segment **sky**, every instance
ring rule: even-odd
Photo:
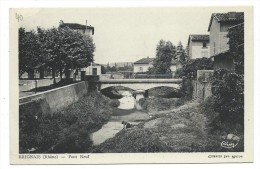
[[[32,29],[36,30],[37,26],[44,28],[59,27],[59,21],[62,20],[66,23],[77,23],[85,25],[87,19],[87,23],[95,28],[95,33],[93,37],[96,48],[94,59],[96,63],[105,64],[115,62],[134,62],[145,57],[155,57],[156,46],[161,39],[172,42],[176,46],[180,40],[184,46],[187,46],[189,34],[208,34],[208,27],[210,19],[212,13],[220,12],[239,11],[237,8],[227,7],[215,8],[199,7],[187,8],[183,7],[145,8],[78,8],[74,9],[68,8],[63,8],[21,9],[18,13],[23,16],[23,20],[19,22],[19,26],[24,27],[28,30]]]

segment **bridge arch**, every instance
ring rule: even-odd
[[[103,83],[105,84],[100,84],[100,90],[102,90],[106,88],[116,86],[120,86],[132,89],[133,90],[147,90],[158,87],[169,87],[177,89],[177,90],[180,89],[180,85],[175,83],[113,83],[115,84]]]

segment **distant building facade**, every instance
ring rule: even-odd
[[[209,39],[210,39],[209,35],[189,35],[188,44],[188,48],[189,50],[188,55],[190,59],[202,58],[204,57],[209,58],[210,54],[210,46]]]
[[[81,71],[85,71],[85,75],[101,75],[101,64],[93,63],[91,63],[91,65],[85,68],[81,68]]]
[[[87,23],[87,19],[86,22],[86,24],[84,25],[76,23],[64,23],[62,19],[61,21],[60,19],[59,28],[63,28],[67,27],[71,29],[79,32],[85,35],[88,35],[92,37],[94,34],[94,27],[90,25],[88,27]]]
[[[233,59],[230,55],[229,52],[229,47],[228,43],[229,39],[227,36],[229,28],[236,25],[240,24],[244,22],[244,13],[242,12],[230,12],[226,13],[213,13],[211,16],[210,22],[208,27],[208,31],[210,34],[210,55],[214,60],[214,69],[221,69],[234,70],[234,66]]]
[[[153,64],[154,58],[152,58],[146,57],[148,58],[143,58],[135,62],[134,62],[133,66],[134,64],[134,73],[139,73],[146,72],[150,69],[149,68],[153,67]]]

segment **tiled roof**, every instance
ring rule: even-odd
[[[219,22],[230,22],[239,23],[244,22],[244,12],[230,12],[226,13],[212,13],[210,21],[208,28],[208,31],[210,31],[210,29],[212,22],[213,18],[217,18],[215,19]]]
[[[86,25],[83,25],[75,23],[64,23],[59,26],[60,27],[68,27],[72,29],[86,29]],[[91,26],[87,26],[88,29],[93,29],[95,28]]]
[[[200,34],[202,35],[190,35],[190,36],[191,39],[189,40],[194,41],[209,41],[209,35],[204,35]]]
[[[208,41],[209,43],[209,35],[201,34],[197,34],[199,35],[189,35],[188,44],[189,46],[190,41]]]
[[[233,12],[228,13],[213,13],[213,17],[214,15],[218,21],[218,22],[222,22],[237,21],[244,21],[244,12],[234,12],[234,13]],[[233,15],[231,18],[230,16],[230,13],[232,13],[231,15]]]
[[[67,27],[71,29],[82,29],[86,30],[86,25],[83,25],[75,23],[62,23],[58,26],[61,28],[63,28]],[[87,29],[91,29],[92,31],[92,35],[94,35],[94,27],[90,26],[87,26]]]
[[[152,58],[146,57],[148,58],[143,58],[133,63],[136,64],[148,64],[154,60],[154,58]]]
[[[92,66],[101,66],[101,64],[96,63],[92,63]]]

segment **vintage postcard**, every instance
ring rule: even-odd
[[[153,7],[81,8],[10,8],[10,70],[11,74],[10,89],[10,123],[11,133],[10,152],[11,164],[108,164],[143,163],[208,163],[253,162],[253,6],[206,6],[201,7]]]

